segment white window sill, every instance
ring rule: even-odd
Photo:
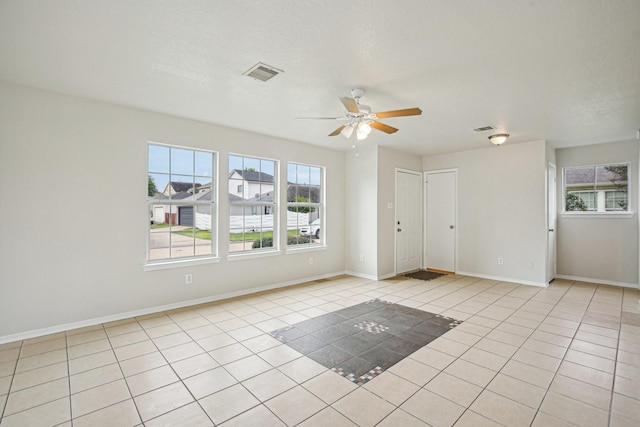
[[[237,261],[249,259],[269,257],[273,256],[277,256],[283,253],[279,250],[272,250],[268,251],[246,252],[230,255],[226,256],[228,261]]]
[[[310,252],[327,250],[327,246],[325,245],[301,245],[304,247],[291,247],[287,248],[285,254]],[[294,246],[298,246],[300,245],[296,245]]]
[[[143,265],[144,271],[151,271],[169,269],[177,268],[182,267],[188,267],[196,265],[211,264],[220,262],[220,257],[207,257],[205,258],[194,258],[178,260],[168,260],[156,262],[147,263]]]
[[[627,219],[635,217],[635,212],[563,212],[562,215],[563,218],[586,218],[591,219],[595,218],[608,219]]]

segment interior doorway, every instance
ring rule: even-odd
[[[446,170],[442,171],[425,172],[425,222],[426,226],[424,266],[428,269],[441,272],[454,273],[456,268],[456,249],[457,203],[457,170]]]
[[[547,257],[546,282],[549,283],[555,278],[557,265],[556,244],[557,208],[557,186],[556,165],[549,161],[547,173],[547,208],[548,240]]]
[[[421,173],[412,171],[396,169],[396,200],[395,221],[396,275],[421,268],[422,252],[422,194]]]

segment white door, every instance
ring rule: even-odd
[[[425,177],[425,184],[426,204],[425,208],[426,218],[426,244],[425,263],[426,268],[440,271],[455,272],[456,213],[457,203],[457,171],[443,171],[441,172],[426,172]]]
[[[396,220],[395,224],[396,234],[396,274],[400,274],[406,272],[419,269],[421,266],[422,252],[422,201],[421,174],[416,172],[402,171],[396,170]]]
[[[548,228],[548,241],[546,280],[548,284],[556,276],[556,220],[557,216],[556,195],[557,188],[556,175],[556,165],[550,162],[548,166],[547,188],[548,206],[547,220]]]

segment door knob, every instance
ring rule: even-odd
[[[550,229],[547,231],[551,232],[554,232],[554,229]]]
[[[400,232],[403,230],[400,228],[398,228],[397,231]]]
[[[454,225],[450,225],[449,227],[450,229],[454,229]]]

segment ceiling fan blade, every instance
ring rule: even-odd
[[[421,115],[423,111],[418,108],[411,108],[407,109],[397,110],[374,113],[379,118],[385,118],[405,116]]]
[[[340,100],[348,112],[356,113],[360,112],[356,100],[353,98],[345,97],[341,97]]]
[[[344,117],[298,117],[295,119],[300,120],[346,120],[346,118]]]
[[[374,128],[383,132],[390,134],[394,133],[398,131],[398,129],[376,121],[371,121],[373,122],[369,123],[370,127]]]
[[[335,136],[339,134],[346,126],[347,125],[343,125],[341,126],[328,135],[329,136]]]

